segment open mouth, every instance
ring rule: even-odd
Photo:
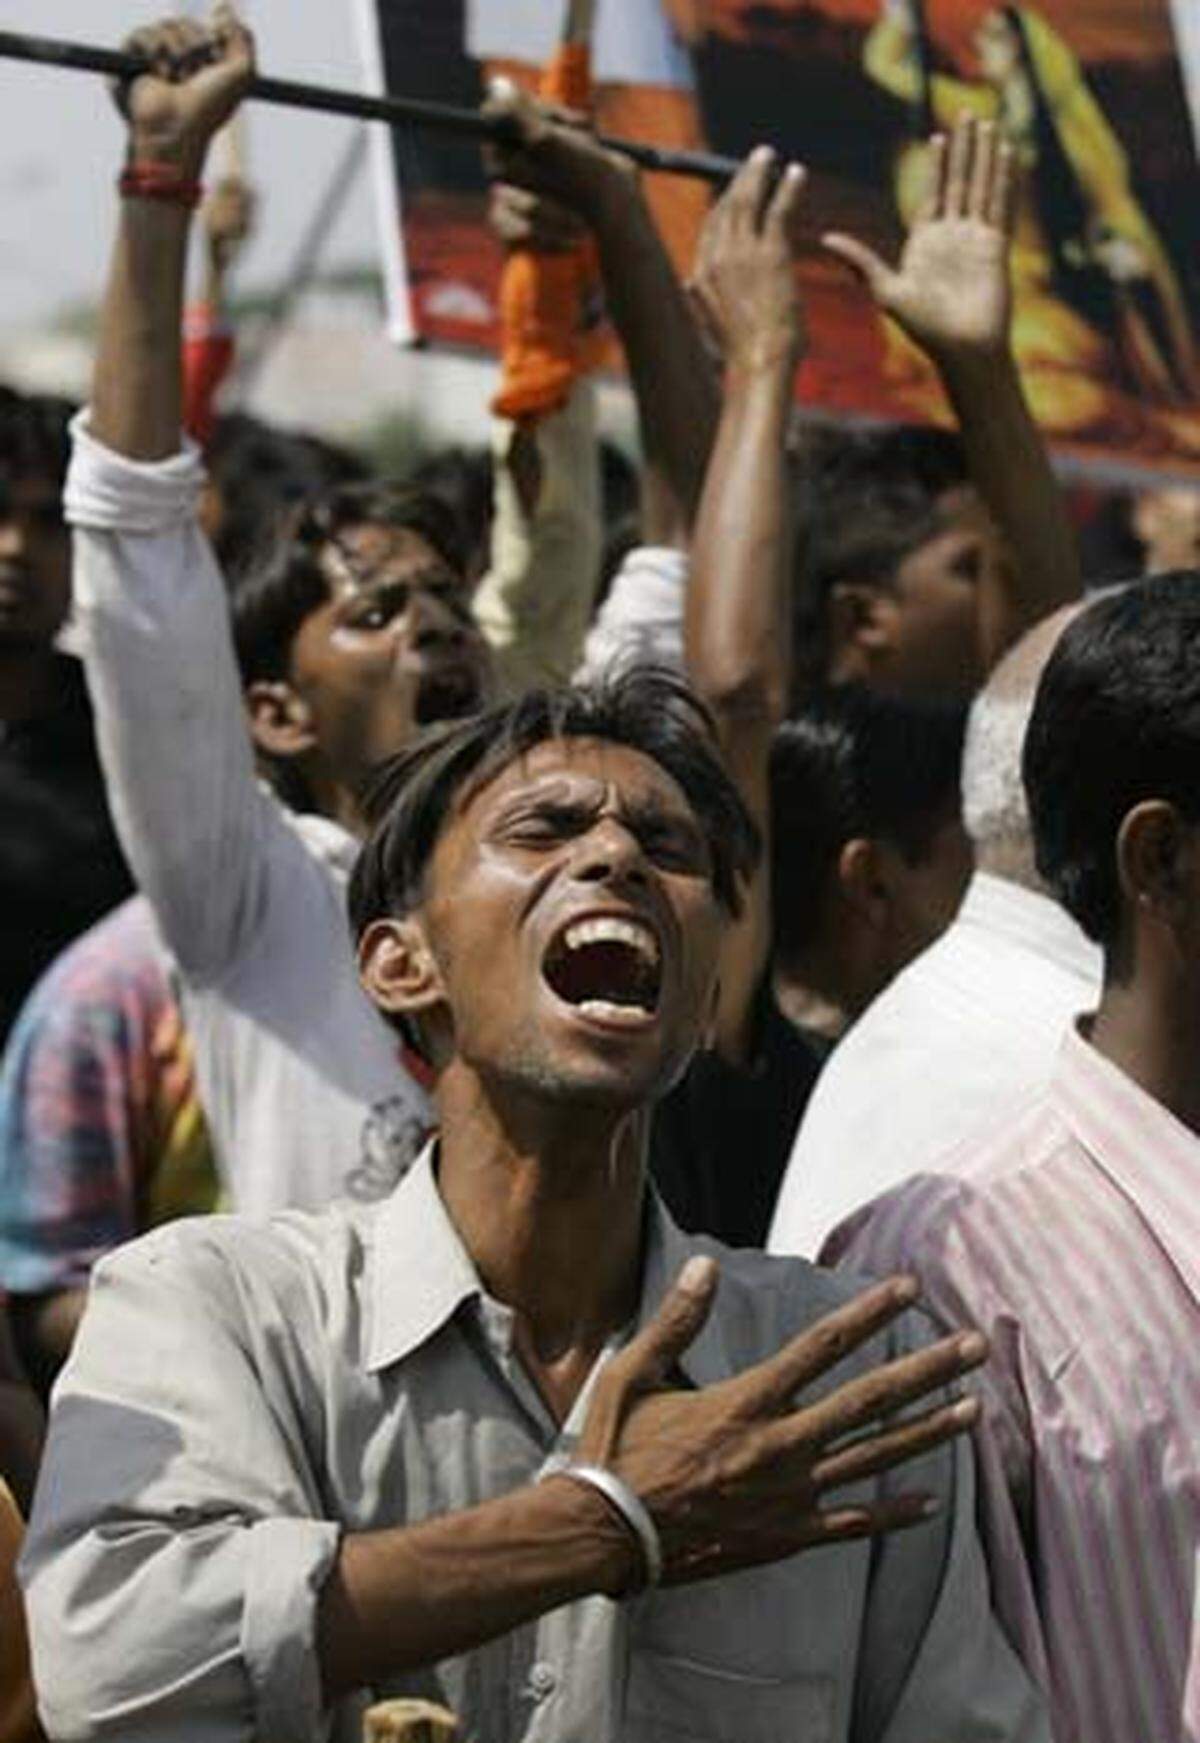
[[[592,916],[570,923],[552,940],[543,963],[543,976],[555,995],[585,1016],[608,1024],[633,1027],[651,1022],[657,1013],[662,983],[661,949],[654,931],[641,920],[615,916]]]
[[[477,711],[482,703],[482,683],[478,672],[467,664],[436,668],[421,678],[418,686],[415,710],[417,724],[422,726],[445,720],[461,718]]]

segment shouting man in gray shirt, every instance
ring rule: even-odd
[[[974,1332],[929,1344],[912,1313],[913,1281],[895,1278],[865,1293],[807,1265],[682,1237],[644,1184],[645,1112],[685,1065],[713,1003],[719,945],[757,851],[753,827],[721,766],[704,715],[678,679],[643,669],[589,690],[533,695],[472,720],[433,729],[383,771],[350,897],[363,983],[379,1008],[408,1029],[432,1066],[441,1137],[383,1205],[174,1225],[103,1261],[58,1399],[24,1567],[42,1709],[52,1737],[305,1740],[352,1736],[360,1692],[429,1694],[450,1704],[479,1743],[660,1738],[979,1740],[1046,1736],[1034,1697],[990,1615],[963,1431],[976,1407],[940,1391],[985,1353]]]

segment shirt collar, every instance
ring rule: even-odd
[[[406,1358],[444,1326],[467,1300],[483,1301],[484,1289],[471,1259],[442,1202],[434,1173],[435,1144],[431,1142],[381,1207],[375,1220],[368,1286],[371,1316],[365,1359],[368,1372],[375,1373]],[[642,1284],[637,1319],[639,1329],[652,1318],[689,1257],[712,1249],[712,1244],[681,1233],[652,1187],[648,1189]],[[737,1369],[723,1332],[723,1319],[715,1305],[705,1325],[678,1365],[689,1381],[700,1387],[728,1377]]]
[[[371,1320],[366,1350],[366,1367],[373,1374],[405,1358],[444,1326],[466,1300],[481,1298],[483,1288],[470,1258],[443,1205],[433,1172],[434,1145],[431,1141],[381,1208],[375,1221],[370,1263],[369,1293]]]
[[[1050,1096],[1070,1129],[1103,1174],[1134,1207],[1197,1300],[1200,1291],[1200,1139],[1132,1079],[1092,1046],[1077,1023],[1070,1028],[1062,1043]]]
[[[974,873],[955,924],[979,927],[990,935],[1003,937],[1053,962],[1098,990],[1102,979],[1102,955],[1070,915],[1048,895],[985,872]]]

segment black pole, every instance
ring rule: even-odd
[[[395,126],[410,125],[428,127],[485,141],[503,139],[504,124],[470,109],[420,99],[380,96],[257,76],[248,86],[248,98],[287,107],[385,122]],[[0,30],[0,58],[130,79],[150,69],[148,63],[137,56],[89,45]],[[600,144],[626,156],[644,169],[724,183],[737,174],[738,162],[718,155],[662,148],[640,142],[601,136]]]

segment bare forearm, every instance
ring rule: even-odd
[[[989,668],[1024,630],[1051,611],[1080,596],[1082,581],[1075,539],[1046,449],[1027,405],[1014,360],[1008,351],[991,356],[944,360],[938,364],[960,426],[972,480],[1007,543],[1010,562],[1000,566],[995,593],[980,599],[980,629],[984,661]]]
[[[684,627],[689,676],[714,712],[726,765],[765,838],[769,833],[769,760],[772,735],[786,711],[790,681],[791,517],[785,442],[794,366],[791,356],[767,368],[730,371],[724,410],[697,523]],[[747,891],[742,918],[730,931],[723,949],[714,1042],[722,1057],[735,1066],[747,1063],[751,1047],[754,1001],[769,953],[769,888],[762,868]]]
[[[190,214],[185,207],[159,200],[137,199],[122,201],[118,233],[102,311],[92,397],[92,431],[99,442],[130,459],[155,462],[180,450],[182,407],[181,329],[184,274]]]
[[[642,198],[629,190],[607,201],[593,218],[609,310],[625,350],[637,402],[647,468],[666,484],[687,525],[695,518],[717,425],[719,398],[717,385],[685,295]]]
[[[739,718],[773,726],[786,712],[790,677],[791,519],[786,444],[794,361],[790,356],[766,366],[730,370],[724,409],[695,531],[685,630],[688,666],[693,682],[717,713],[724,735],[736,731]]]
[[[317,1648],[328,1698],[467,1651],[562,1605],[592,1594],[620,1592],[628,1585],[639,1554],[628,1532],[600,1497],[568,1479],[556,1479],[462,1512],[414,1526],[346,1537],[337,1563],[321,1594]]]

